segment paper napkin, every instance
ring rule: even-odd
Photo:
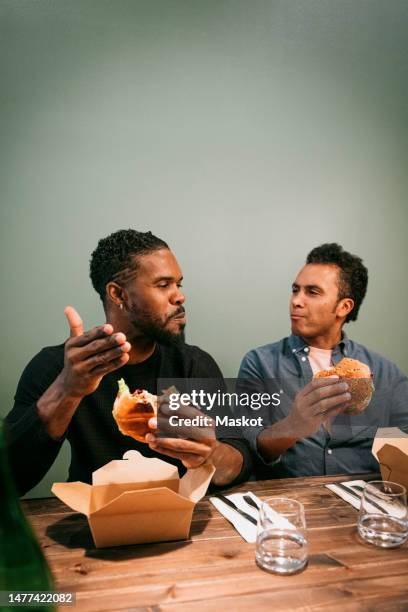
[[[383,510],[386,513],[397,518],[402,519],[406,519],[406,506],[399,500],[382,499],[376,497],[374,500]],[[354,507],[359,510],[361,504],[360,500],[350,495],[335,484],[324,485],[331,490],[344,500],[351,504]],[[353,481],[348,481],[341,483],[348,488],[351,485],[357,485],[364,487],[367,483],[361,480],[355,480]],[[367,512],[374,514],[382,513],[380,509],[370,504],[368,499],[366,506]],[[358,495],[362,495],[362,491],[355,491]]]
[[[225,518],[230,521],[238,532],[247,542],[252,543],[256,542],[257,526],[253,524],[248,520],[226,504],[220,499],[216,497],[210,497],[210,501]],[[259,515],[258,511],[246,502],[243,498],[244,493],[235,493],[226,496],[242,510],[257,520]],[[251,496],[260,506],[263,502],[252,493],[250,492],[244,494]]]
[[[335,484],[329,484],[325,486],[351,505],[358,510],[360,509],[360,500],[356,498],[351,494],[349,494]],[[364,487],[366,483],[361,480],[355,480],[351,481],[348,481],[340,483],[348,488],[351,485],[358,485]],[[355,493],[361,493],[356,491],[355,491]]]

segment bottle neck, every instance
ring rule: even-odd
[[[13,480],[9,462],[9,457],[6,440],[6,430],[4,421],[0,418],[0,499],[7,500],[9,505],[12,501],[16,506],[20,507],[18,492]]]

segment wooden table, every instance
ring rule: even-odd
[[[383,550],[360,541],[356,531],[357,511],[329,490],[323,484],[347,479],[347,477],[312,477],[247,483],[233,491],[253,491],[261,498],[279,494],[295,498],[305,504],[309,544],[309,565],[301,574],[283,577],[270,574],[258,568],[254,560],[254,546],[243,541],[226,519],[205,498],[195,509],[189,541],[99,549],[94,549],[85,516],[73,512],[56,499],[24,501],[24,506],[35,528],[55,576],[58,590],[77,592],[76,611],[147,610],[176,612],[193,611],[304,610],[408,610],[408,545],[392,550]],[[59,609],[68,612],[74,608],[65,606]]]

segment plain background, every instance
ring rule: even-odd
[[[391,358],[407,373],[406,304],[407,226],[408,3],[404,0],[109,0],[0,0],[0,145],[2,359],[0,415],[8,413],[22,368],[41,347],[63,341],[68,334],[62,308],[70,302],[79,310],[88,328],[103,321],[103,312],[88,278],[88,260],[99,239],[120,228],[151,230],[171,244],[184,271],[189,319],[188,341],[211,352],[227,376],[234,376],[246,350],[287,335],[289,286],[309,250],[322,242],[337,241],[363,258],[370,272],[369,290],[358,321],[345,327],[348,335]],[[68,448],[64,448],[52,471],[32,495],[48,495],[51,482],[66,479]]]

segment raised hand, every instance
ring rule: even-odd
[[[95,391],[104,375],[121,367],[129,360],[130,345],[123,333],[114,333],[112,325],[108,324],[92,328],[91,330],[84,332],[82,319],[76,310],[71,306],[67,306],[64,311],[70,330],[70,338],[65,342],[64,365],[60,378],[66,394],[73,398],[81,398]]]
[[[104,375],[121,367],[129,360],[130,345],[123,333],[114,333],[112,325],[106,324],[84,332],[82,319],[73,307],[67,306],[64,311],[70,328],[70,338],[66,341],[64,351],[64,365],[62,370],[55,380],[37,402],[38,415],[43,422],[49,435],[53,438],[58,439],[65,433],[73,416],[83,397],[92,393],[99,385]]]

